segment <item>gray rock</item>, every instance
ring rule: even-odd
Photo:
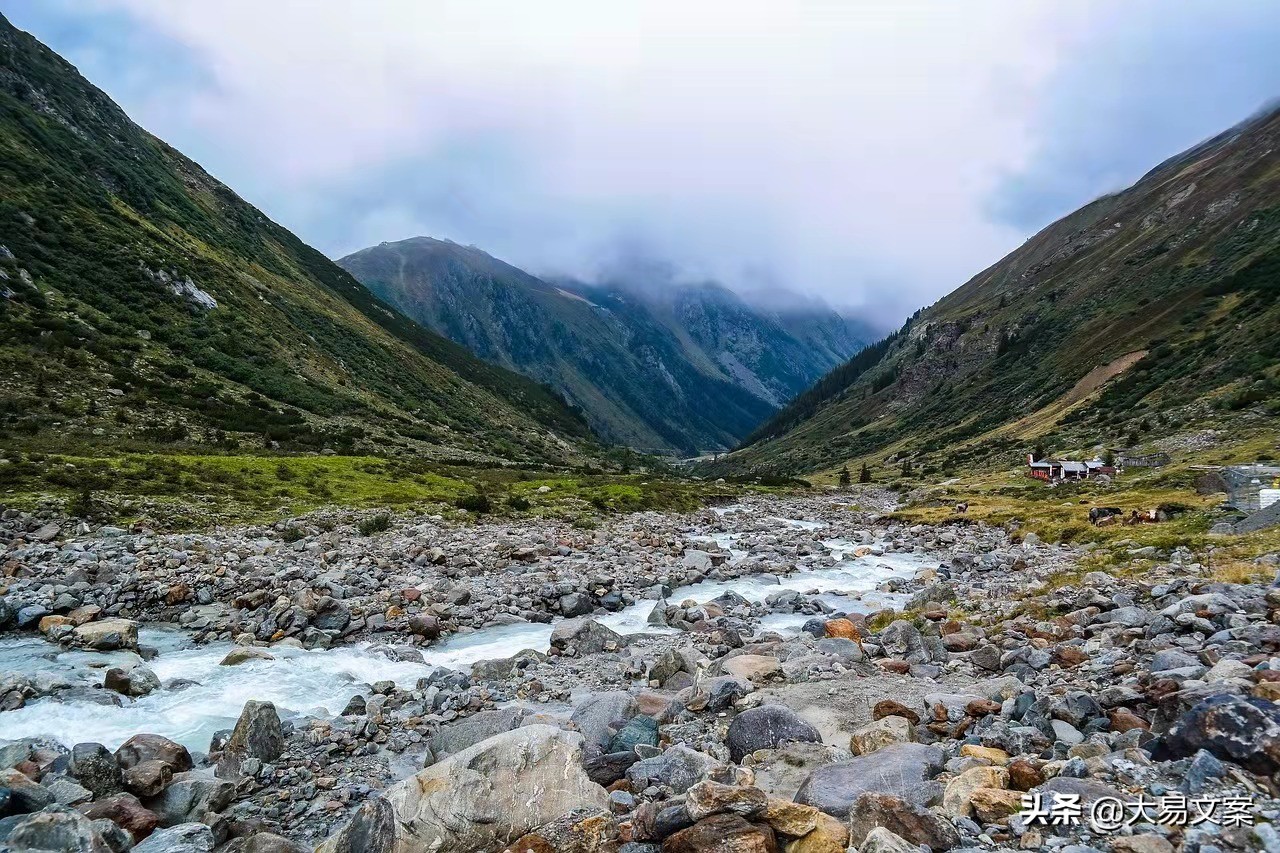
[[[280,720],[273,703],[251,700],[246,702],[228,743],[226,749],[241,757],[257,758],[263,761],[274,761],[284,750],[284,740]]]
[[[637,790],[652,785],[665,785],[677,793],[681,793],[706,778],[707,774],[717,763],[712,757],[679,744],[669,748],[660,755],[638,761],[627,768],[626,775]]]
[[[729,726],[725,742],[733,761],[739,762],[747,755],[761,749],[772,749],[787,741],[798,742],[822,742],[821,734],[811,725],[803,720],[790,708],[780,705],[764,705],[743,712],[734,717]]]
[[[482,711],[455,723],[443,727],[428,739],[428,745],[437,760],[467,749],[495,735],[510,731],[518,727],[525,716],[525,710],[516,706],[486,711]]]
[[[113,754],[100,744],[94,743],[81,743],[74,746],[72,750],[69,771],[79,783],[92,792],[95,798],[107,796],[123,791],[121,772]]]
[[[1280,706],[1267,700],[1223,694],[1207,698],[1194,706],[1152,748],[1153,757],[1163,760],[1192,756],[1202,748],[1221,759],[1234,762],[1256,773],[1270,775],[1280,770]]]
[[[394,812],[394,850],[446,850],[466,853],[498,849],[532,830],[579,808],[608,809],[608,797],[604,789],[589,780],[582,769],[582,735],[543,725],[533,725],[500,734],[452,756],[391,787],[384,796]],[[338,853],[368,850],[351,843],[351,836],[340,833],[320,846],[321,853]],[[385,827],[375,816],[368,833],[377,840],[385,837]]]
[[[396,844],[397,832],[395,813],[390,802],[381,797],[367,799],[354,814],[351,819],[317,848],[317,853],[393,853]]]
[[[837,817],[847,817],[855,799],[864,792],[890,793],[919,806],[930,805],[942,796],[942,784],[931,780],[942,768],[945,758],[943,750],[936,746],[914,743],[891,744],[870,754],[818,768],[804,782],[795,796],[795,801],[812,806]]]
[[[175,777],[171,784],[158,796],[145,800],[144,805],[159,817],[161,827],[174,827],[185,823],[198,822],[213,814],[223,811],[231,802],[235,794],[235,785],[228,781],[208,778],[186,773]]]
[[[215,838],[210,828],[202,823],[186,823],[165,829],[158,830],[133,848],[134,853],[211,853],[215,846]]]
[[[46,853],[111,853],[111,849],[95,829],[89,819],[73,809],[60,805],[54,805],[34,814],[28,815],[15,824],[8,834],[7,849],[15,851],[39,851]]]
[[[593,694],[574,709],[570,720],[583,735],[585,744],[584,749],[590,755],[605,751],[616,733],[624,727],[628,721],[638,714],[638,708],[634,696],[624,691],[607,691]]]
[[[593,619],[586,618],[563,621],[557,624],[553,630],[550,641],[552,647],[565,652],[574,652],[580,655],[598,653],[603,651],[621,649],[626,643],[625,638]]]

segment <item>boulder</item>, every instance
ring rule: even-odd
[[[1224,694],[1210,697],[1196,704],[1152,747],[1153,757],[1160,761],[1192,756],[1202,748],[1222,759],[1234,762],[1255,773],[1270,775],[1280,770],[1280,705],[1267,700]]]
[[[272,761],[279,757],[284,748],[284,739],[280,720],[273,703],[254,700],[249,700],[244,706],[225,749],[241,757],[255,758],[267,762]]]
[[[589,754],[605,751],[617,732],[639,713],[634,696],[624,691],[605,691],[593,694],[575,708],[571,716],[571,721],[583,735],[585,751]]]
[[[971,802],[975,815],[984,824],[1006,823],[1008,818],[1022,811],[1022,796],[1020,792],[993,788],[979,788],[972,793]]]
[[[911,742],[915,739],[911,722],[903,716],[890,715],[866,724],[855,730],[850,737],[850,750],[856,755],[865,755],[892,744]]]
[[[170,765],[157,759],[151,759],[139,763],[124,771],[123,776],[124,785],[130,792],[140,797],[149,797],[158,795],[172,782],[173,771]]]
[[[34,814],[28,815],[16,823],[0,846],[13,851],[38,851],[46,853],[112,853],[111,849],[96,830],[89,819],[77,811],[61,805],[54,805]]]
[[[222,812],[231,802],[235,794],[235,785],[228,781],[203,777],[190,772],[177,775],[168,787],[158,796],[147,799],[143,804],[158,815],[160,826],[168,828],[182,824],[202,821],[214,814]]]
[[[777,853],[778,847],[773,833],[767,824],[753,824],[737,814],[719,814],[707,818],[666,838],[662,846],[662,853]]]
[[[225,666],[236,666],[250,661],[261,660],[268,661],[276,659],[269,652],[250,646],[236,648],[226,654],[219,664]]]
[[[705,778],[718,763],[712,757],[683,745],[677,744],[659,755],[636,762],[627,769],[626,776],[637,789],[655,784],[668,786],[677,793],[682,793]]]
[[[137,665],[132,667],[114,667],[108,670],[104,677],[103,687],[134,698],[146,695],[160,687],[160,681],[153,671],[144,666]]]
[[[926,806],[938,800],[942,794],[942,785],[931,780],[942,768],[945,754],[940,747],[915,743],[903,743],[885,747],[870,754],[820,767],[806,779],[795,796],[795,801],[814,806],[824,812],[840,817],[847,817],[854,802],[864,792],[891,794],[915,805]]]
[[[68,771],[82,785],[93,793],[95,798],[120,793],[123,789],[122,775],[114,756],[103,745],[95,743],[80,743],[73,747]]]
[[[723,784],[707,779],[694,785],[686,793],[685,805],[691,819],[697,821],[715,814],[731,813],[750,818],[757,818],[765,814],[768,806],[767,796],[759,788]]]
[[[1004,789],[1008,787],[1009,772],[1000,767],[971,767],[961,773],[946,784],[943,797],[943,807],[946,813],[953,818],[968,817],[972,811],[972,798],[976,790],[987,788]]]
[[[159,760],[169,765],[175,774],[185,772],[193,768],[192,758],[186,747],[160,735],[142,733],[130,738],[115,751],[115,761],[121,768],[126,770],[144,761]]]
[[[786,853],[844,853],[848,847],[849,832],[845,822],[821,812],[816,812],[815,826],[813,830],[786,845]]]
[[[73,632],[73,641],[80,646],[99,651],[109,651],[121,649],[137,649],[138,633],[138,623],[132,620],[115,618],[90,622],[76,627]]]
[[[545,725],[534,725],[499,734],[445,759],[388,789],[385,796],[393,812],[395,850],[434,849],[464,852],[497,849],[575,809],[608,810],[608,797],[604,789],[589,780],[582,768],[582,735]],[[370,849],[351,846],[352,835],[340,833],[320,848],[333,853]],[[385,833],[380,825],[369,823],[371,835],[381,838]]]
[[[428,739],[428,744],[433,755],[439,760],[469,748],[495,735],[515,729],[519,726],[525,715],[525,710],[516,706],[480,712],[452,724],[443,727]]]
[[[614,853],[617,849],[618,826],[615,820],[608,812],[588,809],[580,809],[569,813],[521,837],[504,849],[503,853],[599,853]]]
[[[390,802],[382,797],[374,797],[366,800],[356,811],[348,822],[316,848],[316,853],[393,853],[399,832],[393,808]]]
[[[773,749],[785,742],[804,742],[821,743],[821,734],[811,725],[803,720],[791,709],[782,705],[764,705],[759,707],[746,710],[734,717],[729,726],[726,741],[732,761],[739,762],[747,755],[761,749]]]
[[[925,846],[936,852],[949,850],[960,843],[959,833],[949,821],[925,807],[890,794],[865,792],[856,799],[849,812],[849,839],[852,846],[860,846],[874,827],[883,827],[912,843]]]
[[[215,846],[215,838],[210,828],[202,823],[187,823],[157,831],[133,848],[133,853],[211,853]]]
[[[920,846],[904,839],[884,827],[876,827],[869,832],[861,845],[857,848],[860,853],[920,853]]]
[[[123,793],[99,799],[81,808],[84,815],[92,820],[106,819],[128,832],[136,843],[151,834],[159,824],[159,817],[141,804],[137,797],[127,793]]]
[[[721,664],[722,671],[727,675],[746,680],[754,684],[761,683],[782,673],[781,662],[774,656],[743,654],[724,660]]]
[[[566,620],[558,623],[553,630],[550,641],[551,647],[566,653],[575,653],[580,655],[593,654],[605,651],[615,651],[626,645],[626,640],[620,635],[592,618]]]

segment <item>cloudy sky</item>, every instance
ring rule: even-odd
[[[71,60],[143,125],[185,152],[266,212],[333,257],[382,241],[423,234],[474,244],[534,272],[596,275],[633,256],[667,259],[688,276],[710,276],[743,288],[787,288],[824,297],[887,324],[948,292],[1049,222],[1101,193],[1127,185],[1160,160],[1238,121],[1280,92],[1280,4],[1269,0],[1004,2],[800,0],[540,0],[0,0],[3,13]]]

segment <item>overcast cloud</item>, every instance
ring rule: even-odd
[[[1156,162],[1228,126],[1280,92],[1280,4],[1263,0],[1088,2],[784,2],[780,0],[601,2],[448,0],[363,2],[204,0],[10,0],[0,5],[11,18],[70,59],[146,127],[175,145],[309,242],[335,257],[373,243],[424,234],[470,243],[535,272],[591,276],[620,256],[650,253],[686,272],[753,289],[771,283],[823,297],[888,325],[946,293],[1059,215],[1134,180]]]

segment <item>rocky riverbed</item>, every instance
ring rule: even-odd
[[[1214,582],[1201,554],[1137,550],[1116,574],[1080,570],[1087,551],[973,523],[908,527],[884,517],[894,496],[869,489],[850,496],[758,497],[688,515],[642,513],[609,518],[592,531],[544,520],[477,521],[436,516],[396,519],[387,531],[361,536],[351,515],[318,515],[275,525],[182,536],[68,525],[7,510],[0,524],[4,571],[0,622],[0,844],[14,850],[151,851],[606,851],[885,851],[971,849],[1190,851],[1280,849],[1272,822],[1280,813],[1280,589]],[[1125,819],[1113,826],[1088,819],[1114,800]],[[1043,821],[1024,813],[1024,798],[1053,813]],[[1259,575],[1275,574],[1276,556],[1260,559]],[[1165,813],[1183,796],[1190,816]]]

